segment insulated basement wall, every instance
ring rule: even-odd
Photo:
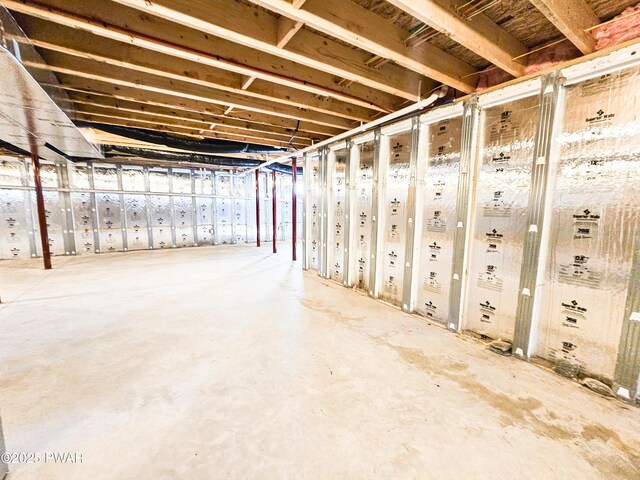
[[[246,176],[194,168],[170,168],[85,162],[54,164],[42,160],[41,171],[50,249],[54,255],[71,255],[185,247],[219,244],[252,243],[256,241],[255,186]],[[0,259],[17,259],[41,256],[33,173],[30,159],[0,156]],[[293,186],[290,175],[276,174],[279,214],[279,239],[292,238],[291,198]],[[262,184],[261,233],[263,240],[271,240],[271,172],[260,174]],[[304,199],[303,189],[298,189],[298,199],[301,222]]]
[[[410,116],[332,145],[305,153],[307,202],[305,239],[307,256],[306,267],[324,276],[458,331],[467,331],[487,340],[502,340],[512,344],[514,356],[527,360],[533,357],[561,366],[560,370],[575,377],[596,376],[614,388],[619,397],[635,403],[640,397],[640,248],[640,69],[634,45],[601,57],[467,98],[462,101]]]

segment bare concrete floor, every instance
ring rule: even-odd
[[[245,479],[567,479],[640,478],[640,410],[606,399],[539,367],[489,352],[482,345],[302,271],[290,263],[288,251],[272,256],[269,248],[231,246],[54,259],[54,271],[41,271],[39,261],[0,264],[0,293],[6,303],[0,306],[0,405],[8,452],[82,452],[82,464],[11,465],[10,479]]]

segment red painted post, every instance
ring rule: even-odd
[[[272,240],[273,246],[273,253],[277,253],[276,239],[277,235],[277,220],[276,211],[277,207],[276,190],[276,172],[272,170],[272,208],[273,212],[272,219],[273,236]]]
[[[259,174],[259,170],[255,170],[255,178],[256,200],[256,223],[257,247],[260,247],[260,195]]]
[[[297,179],[297,160],[295,155],[292,160],[292,226],[292,260],[295,261],[297,260],[297,197],[296,193]]]
[[[40,234],[42,246],[43,260],[45,269],[52,269],[51,256],[48,237],[48,231],[43,193],[41,180],[39,159],[37,153],[32,153],[31,156],[34,168],[34,175],[36,198]]]

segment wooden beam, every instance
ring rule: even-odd
[[[278,19],[278,38],[276,44],[278,48],[284,48],[286,45],[300,29],[304,25],[303,22],[295,21],[283,16]]]
[[[210,134],[224,134],[228,136],[246,139],[251,139],[252,142],[268,141],[289,143],[290,137],[278,135],[255,132],[239,131],[232,128],[216,125],[216,129],[210,129],[210,124],[202,124],[195,122],[191,122],[164,117],[145,112],[140,114],[133,114],[120,111],[116,109],[83,106],[79,106],[76,110],[76,115],[90,116],[105,119],[97,121],[109,124],[111,120],[124,121],[129,121],[149,125],[145,127],[153,130],[161,126],[177,133],[182,133],[189,130],[193,135],[198,135],[206,137]],[[297,148],[303,148],[312,144],[311,140],[295,138],[294,145]]]
[[[74,98],[79,95],[85,98],[101,97],[110,99],[132,101],[147,105],[170,108],[175,110],[189,112],[213,118],[229,120],[237,122],[245,122],[258,123],[262,125],[294,130],[298,123],[292,119],[278,117],[247,111],[235,110],[231,116],[223,116],[223,109],[216,105],[186,98],[176,94],[163,94],[133,87],[126,87],[103,82],[89,80],[81,77],[57,75],[62,83],[57,86],[65,91]],[[300,120],[299,130],[313,135],[326,136],[334,136],[345,131],[342,129],[324,126]]]
[[[555,25],[562,34],[566,37],[584,54],[588,54],[593,52],[595,48],[595,39],[587,29],[596,25],[599,23],[599,19],[589,5],[583,0],[530,0],[532,4],[544,14],[547,19]]]
[[[293,8],[299,9],[302,8],[306,1],[307,0],[292,0],[292,4]]]
[[[25,17],[20,24],[32,44],[37,47],[116,66],[230,92],[251,97],[338,116],[352,120],[366,122],[371,120],[377,111],[365,108],[331,98],[322,99],[313,94],[267,82],[259,82],[248,92],[247,88],[257,77],[247,77],[201,64],[95,36],[81,30],[73,29],[30,17]]]
[[[200,31],[304,65],[377,89],[413,100],[417,99],[421,78],[404,73],[396,66],[389,64],[377,69],[370,68],[365,63],[367,57],[366,53],[357,51],[336,41],[313,32],[301,29],[284,50],[277,47],[277,17],[251,5],[230,0],[156,0],[152,2],[145,0],[112,0],[118,3],[186,26]],[[442,67],[451,69],[462,63],[453,56],[447,56],[448,64]],[[284,0],[290,10],[297,12],[305,12],[311,2],[307,0],[304,10],[294,9],[288,1]],[[438,55],[439,49],[429,49],[419,54]],[[303,18],[287,15],[306,24],[314,27]],[[359,7],[358,13],[366,13],[381,18],[365,9]],[[336,0],[339,7],[352,3],[342,0]],[[337,36],[333,28],[327,28],[329,35]],[[359,22],[358,17],[351,17],[348,22]],[[474,70],[470,67],[460,73],[464,74]],[[471,91],[467,83],[464,91]],[[384,37],[386,31],[378,34]]]
[[[476,72],[475,68],[468,64],[426,42],[417,46],[409,47],[404,43],[409,33],[371,11],[350,1],[338,0],[307,0],[303,9],[297,9],[287,0],[251,0],[257,4],[293,19],[322,32],[394,62],[408,69],[434,79],[464,92],[469,93],[475,90],[476,78],[470,75]],[[139,0],[115,0],[121,2],[136,2]],[[200,25],[203,20],[199,19],[196,23]]]
[[[149,123],[127,119],[120,120],[120,119],[102,117],[94,114],[88,114],[78,113],[76,120],[82,120],[94,123],[99,123],[117,126],[127,127],[151,130],[166,133],[172,133],[193,138],[212,138],[265,145],[291,149],[291,145],[286,142],[267,140],[262,140],[250,137],[237,136],[224,133],[209,132],[205,132],[201,134],[187,128],[170,127],[162,125],[155,124],[153,129],[150,127]]]
[[[167,78],[134,71],[112,65],[107,70],[99,62],[70,56],[56,52],[47,51],[42,53],[47,65],[25,62],[26,65],[36,68],[45,68],[57,73],[78,76],[89,79],[125,86],[138,88],[159,93],[177,94],[183,97],[226,107],[231,106],[238,108],[297,120],[301,119],[327,126],[348,129],[353,128],[354,122],[350,120],[318,112],[310,111],[262,100],[255,99],[232,93],[221,91]]]
[[[399,109],[401,102],[394,95],[413,100],[420,83],[420,77],[396,66],[374,70],[363,65],[368,55],[363,52],[358,52],[328,39],[321,41],[314,37],[316,43],[305,47],[317,65],[321,65],[320,59],[329,51],[336,66],[330,69],[311,68],[294,60],[271,55],[252,47],[243,46],[173,22],[169,20],[142,14],[136,10],[102,0],[84,0],[80,2],[69,2],[65,0],[3,0],[3,5],[15,12],[33,16],[71,27],[85,30],[97,35],[247,76],[255,76],[267,81],[366,107],[375,108],[385,112]],[[341,78],[354,78],[372,75],[372,81],[361,84],[340,85]],[[391,95],[370,87],[367,83],[386,83]],[[273,50],[281,50],[276,47],[274,33]],[[211,9],[207,9],[207,16],[211,16]],[[430,84],[423,87],[429,90]]]
[[[103,109],[125,113],[140,114],[146,114],[178,121],[196,122],[207,127],[213,124],[230,128],[249,134],[251,132],[278,135],[284,138],[291,138],[295,130],[294,128],[285,129],[251,122],[246,122],[225,117],[202,114],[174,108],[170,106],[164,107],[137,101],[116,99],[104,96],[83,94],[70,92],[69,98],[74,104],[76,109],[88,111],[95,107],[99,111]],[[295,136],[300,139],[316,141],[330,137],[325,135],[311,134],[301,131]]]
[[[462,3],[458,0],[387,0],[392,4],[438,31],[443,33],[466,48],[474,52],[517,78],[524,74],[524,66],[513,59],[522,56],[528,51],[527,47],[505,30],[481,13],[468,18],[457,12],[456,5]]]

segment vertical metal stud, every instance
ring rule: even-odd
[[[303,263],[302,268],[305,270],[309,269],[309,257],[310,251],[309,246],[311,235],[310,223],[309,218],[310,212],[308,211],[312,208],[311,195],[311,183],[312,171],[310,167],[310,157],[305,153],[302,158],[304,194],[303,213],[303,224],[302,247],[302,253]]]
[[[328,204],[329,198],[328,191],[328,151],[326,147],[320,151],[320,227],[320,237],[319,260],[319,275],[326,278],[328,277],[328,254],[327,250],[329,221],[328,216]]]
[[[379,214],[379,186],[380,182],[381,132],[379,128],[374,131],[374,142],[373,179],[372,193],[371,224],[370,266],[369,277],[369,295],[373,297],[377,297],[377,269],[378,257],[377,259],[379,222],[378,220]]]
[[[259,170],[255,170],[255,187],[256,209],[256,239],[257,247],[260,247],[260,240],[261,242],[260,234],[261,226],[260,221],[261,223],[260,214],[260,193]]]
[[[174,192],[173,183],[173,168],[168,168],[169,192],[169,203],[170,215],[171,233],[172,245],[175,249],[177,246],[176,233],[176,229],[175,212],[173,190]]]
[[[119,195],[121,218],[121,227],[123,243],[123,250],[128,251],[129,247],[128,242],[127,221],[125,205],[124,194],[122,192],[124,189],[122,175],[122,165],[118,164],[116,167],[118,190],[122,191]]]
[[[472,96],[464,104],[459,178],[456,213],[456,228],[454,236],[451,286],[450,288],[448,328],[456,332],[460,328],[461,308],[468,257],[467,253],[470,234],[471,208],[472,199],[474,195],[476,176],[476,153],[478,120],[479,112],[476,96]]]
[[[349,286],[350,268],[350,243],[351,209],[351,160],[352,142],[350,138],[346,143],[345,177],[345,204],[344,208],[345,214],[345,222],[343,236],[344,241],[343,258],[343,283],[345,286]]]
[[[412,311],[412,288],[415,236],[415,219],[417,214],[416,207],[416,192],[417,172],[419,144],[420,124],[418,115],[412,118],[411,131],[411,142],[409,173],[409,179],[407,203],[406,233],[405,254],[405,260],[403,276],[402,309],[406,312]]]
[[[273,232],[272,241],[272,251],[274,254],[277,253],[277,247],[276,243],[277,237],[277,178],[276,171],[274,170],[270,173],[272,173],[272,228]]]
[[[640,232],[636,232],[633,261],[625,309],[625,315],[623,323],[613,386],[614,391],[620,399],[630,403],[640,403]]]
[[[215,245],[219,243],[218,240],[219,230],[217,222],[217,192],[217,183],[216,172],[212,171],[211,173],[212,187],[212,223],[213,229],[212,240],[212,244]]]
[[[153,234],[152,225],[153,223],[152,218],[151,199],[150,190],[149,169],[146,165],[143,168],[143,174],[145,190],[145,207],[147,222],[148,241],[149,249],[153,249]]]
[[[193,223],[192,227],[193,231],[194,246],[198,246],[200,242],[199,241],[199,233],[198,229],[199,221],[197,197],[196,186],[196,175],[193,169],[189,169],[189,171],[191,182],[192,213]],[[203,169],[198,169],[197,174],[200,175]]]
[[[101,250],[99,228],[100,228],[97,201],[95,190],[94,169],[95,171],[93,162],[88,162],[88,175],[89,183],[91,191],[90,195],[92,215],[94,238],[95,252],[100,254]]]
[[[564,79],[556,72],[552,72],[541,78],[540,111],[536,133],[532,163],[531,186],[528,203],[527,222],[529,226],[523,245],[523,260],[520,274],[519,291],[513,345],[513,355],[526,360],[530,357],[532,333],[535,327],[534,316],[535,306],[539,299],[536,287],[539,274],[543,273],[547,256],[541,254],[543,231],[548,228],[545,221],[545,208],[549,200],[548,183],[553,152],[553,142],[558,123],[561,89]]]
[[[65,255],[76,255],[76,247],[74,225],[74,221],[72,211],[72,206],[70,190],[70,180],[69,169],[71,162],[65,160],[64,163],[58,163],[56,167],[58,175],[58,190],[61,198],[62,208],[64,213],[63,218],[64,223],[63,228],[63,239],[65,251]]]

